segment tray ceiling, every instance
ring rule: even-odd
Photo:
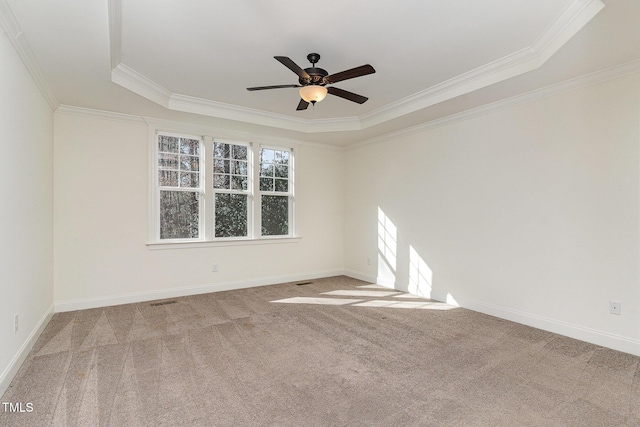
[[[28,54],[53,98],[61,104],[134,114],[171,117],[171,112],[195,114],[222,122],[236,121],[283,130],[320,142],[323,138],[315,134],[327,134],[326,142],[353,140],[354,130],[364,137],[425,121],[424,117],[438,116],[433,110],[454,111],[501,99],[491,93],[510,96],[560,81],[546,79],[540,68],[549,68],[570,78],[640,58],[638,35],[614,46],[611,52],[594,50],[600,56],[612,56],[605,65],[585,64],[584,53],[572,62],[569,54],[582,51],[584,42],[594,43],[599,31],[608,31],[609,37],[622,37],[640,24],[640,12],[634,0],[541,0],[537,1],[503,0],[442,2],[418,0],[379,3],[373,8],[370,2],[326,0],[315,11],[290,0],[215,2],[201,0],[152,2],[130,0],[45,2],[41,0],[0,0],[0,19],[14,44]],[[249,92],[246,87],[297,83],[297,76],[272,57],[277,55],[288,56],[303,68],[310,66],[305,56],[311,52],[321,53],[319,66],[333,73],[368,63],[375,67],[377,73],[337,83],[336,87],[367,96],[369,101],[361,105],[331,96],[306,111],[295,111],[299,98],[296,88]],[[608,22],[592,24],[609,9],[632,22],[620,22],[613,32]]]

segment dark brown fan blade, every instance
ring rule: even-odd
[[[275,86],[271,86],[253,87],[247,88],[248,91],[265,90],[269,89],[288,88],[294,88],[301,87],[298,85],[273,85]]]
[[[306,71],[305,71],[289,58],[288,57],[280,56],[275,56],[274,58],[291,70],[301,78],[304,79],[309,79],[310,77]]]
[[[308,108],[309,104],[308,102],[303,99],[301,99],[296,109],[298,111],[302,110],[306,110]]]
[[[362,104],[368,100],[368,98],[348,91],[334,87],[328,87],[327,89],[329,94],[330,94],[349,100],[357,103]]]
[[[330,75],[325,79],[330,83],[334,83],[345,80],[366,75],[370,74],[375,73],[375,69],[371,65],[367,64],[362,66]]]

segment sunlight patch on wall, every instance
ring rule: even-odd
[[[415,249],[412,245],[409,248],[410,255],[409,264],[409,279],[408,292],[412,294],[430,298],[432,291],[432,278],[433,274],[431,269]]]
[[[381,208],[378,208],[378,248],[380,253],[389,265],[394,271],[396,270],[397,256],[397,228],[393,222],[388,218]]]
[[[458,307],[460,306],[458,302],[455,299],[450,293],[447,293],[445,301],[448,304]]]
[[[397,227],[387,216],[382,209],[378,206],[378,273],[377,282],[392,286],[395,284],[397,264]]]

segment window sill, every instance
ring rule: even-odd
[[[147,247],[151,250],[184,249],[210,247],[241,246],[275,244],[296,243],[300,242],[301,238],[299,237],[280,237],[276,238],[243,239],[215,240],[217,241],[203,241],[181,242],[162,242],[146,243]]]

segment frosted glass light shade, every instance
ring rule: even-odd
[[[323,100],[326,96],[327,92],[327,88],[317,85],[309,85],[307,86],[303,86],[300,90],[300,94],[301,98],[307,102],[312,103],[318,102]]]

